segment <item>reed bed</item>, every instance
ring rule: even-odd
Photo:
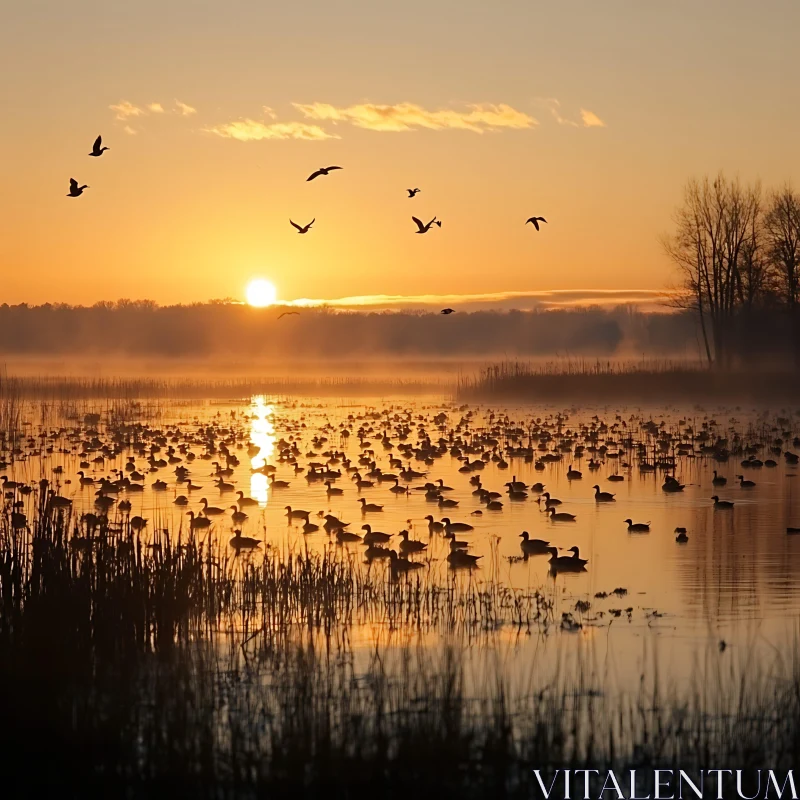
[[[89,399],[107,401],[202,399],[248,400],[253,395],[354,396],[396,394],[425,394],[449,392],[453,382],[440,378],[396,378],[360,376],[308,377],[157,378],[141,377],[69,377],[47,376],[0,376],[0,415],[4,398],[68,402]]]
[[[9,796],[30,796],[38,792],[127,797],[182,796],[213,797],[406,795],[410,792],[470,797],[531,797],[533,768],[626,768],[651,765],[691,768],[718,764],[778,768],[795,763],[800,750],[800,647],[792,641],[768,672],[747,662],[722,661],[711,648],[697,667],[694,686],[663,688],[654,653],[637,689],[612,692],[588,648],[566,649],[554,670],[534,662],[511,673],[498,657],[492,635],[503,628],[518,636],[553,634],[553,603],[543,592],[515,592],[490,579],[479,582],[464,574],[441,582],[431,569],[394,581],[386,570],[364,570],[340,549],[318,554],[271,549],[245,557],[190,533],[161,531],[147,543],[119,520],[88,532],[66,510],[53,507],[52,495],[41,489],[29,501],[29,520],[7,505],[0,520],[0,708],[0,763]],[[354,647],[351,636],[364,628],[374,633],[367,646]],[[440,647],[424,647],[424,634],[439,636]]]
[[[800,377],[793,371],[747,370],[710,370],[698,363],[659,361],[624,362],[575,360],[568,359],[544,364],[535,364],[517,361],[507,361],[485,367],[476,374],[459,377],[455,395],[461,400],[498,399],[550,402],[656,402],[684,401],[693,403],[718,401],[793,402],[800,396]]]

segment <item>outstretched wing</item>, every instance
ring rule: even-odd
[[[290,219],[290,223],[293,227],[299,231],[302,230],[302,227],[295,223]]]
[[[101,148],[102,142],[102,137],[100,134],[96,139],[93,145],[93,151],[97,151]]]
[[[340,170],[343,168],[340,166],[330,166],[326,168],[328,170],[326,171],[336,170]]]
[[[547,221],[544,217],[540,217],[538,218],[541,222],[546,223],[547,223]]]
[[[539,230],[539,225],[537,220],[538,219],[534,217],[527,219],[526,223],[532,223],[537,231]]]
[[[324,174],[322,170],[318,170],[313,173],[307,178],[307,182],[312,180],[319,176]]]
[[[424,230],[424,226],[425,227],[421,221],[421,220],[414,216],[412,216],[412,219],[417,226],[418,226],[419,230]]]
[[[306,227],[306,228],[310,228],[314,223],[315,221],[315,217],[311,222],[310,221]]]
[[[70,178],[70,190],[74,190],[78,188],[78,183],[74,178]]]

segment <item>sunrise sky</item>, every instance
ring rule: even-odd
[[[658,243],[688,176],[722,170],[770,183],[800,179],[800,72],[796,52],[800,5],[796,0],[604,0],[447,1],[309,0],[297,4],[256,0],[25,0],[0,10],[1,167],[4,192],[0,229],[1,302],[92,302],[129,296],[171,303],[243,296],[248,280],[261,275],[275,283],[280,299],[523,293],[567,288],[575,298],[586,289],[660,289],[675,279]],[[416,236],[410,214],[443,219],[443,228]],[[99,160],[86,156],[98,132],[111,149]],[[308,183],[304,180],[317,167],[340,164],[344,170]],[[92,187],[79,199],[66,198],[70,176]],[[300,237],[289,224],[289,217],[302,224],[317,218],[311,233]],[[531,214],[549,219],[539,234],[523,223]],[[404,189],[422,188],[412,201]]]

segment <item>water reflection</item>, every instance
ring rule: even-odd
[[[259,469],[267,464],[274,451],[275,442],[273,418],[274,410],[273,406],[267,403],[264,396],[258,394],[251,399],[251,410],[250,443],[260,449],[251,458],[250,465],[252,469]],[[257,500],[262,508],[266,507],[269,496],[269,481],[267,475],[261,472],[252,472],[250,480],[250,495]]]

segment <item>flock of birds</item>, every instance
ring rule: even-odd
[[[534,496],[540,516],[546,514],[551,524],[576,522],[577,514],[565,511],[543,481],[523,482],[514,475],[496,492],[481,481],[487,466],[494,466],[493,475],[523,463],[535,472],[561,469],[570,485],[585,478],[574,462],[585,459],[590,474],[605,468],[610,484],[630,480],[632,473],[664,473],[661,489],[668,496],[685,490],[675,473],[690,459],[708,459],[720,464],[739,457],[742,469],[776,468],[780,456],[788,467],[797,466],[800,437],[793,436],[789,419],[781,418],[757,431],[722,433],[714,419],[696,423],[683,419],[675,427],[634,416],[574,423],[564,414],[515,420],[503,412],[488,411],[481,419],[467,406],[425,414],[391,407],[348,415],[347,420],[314,422],[304,414],[286,414],[268,462],[251,438],[251,413],[231,411],[230,416],[158,427],[144,422],[108,422],[103,426],[98,415],[87,415],[82,424],[45,431],[7,446],[0,460],[0,470],[21,470],[32,458],[60,457],[49,478],[28,482],[0,475],[5,502],[11,506],[13,529],[27,529],[26,499],[37,491],[45,493],[48,512],[70,511],[75,501],[92,508],[81,513],[76,545],[90,546],[95,537],[145,532],[151,520],[133,512],[134,502],[148,490],[159,497],[171,491],[171,504],[185,508],[191,531],[214,533],[227,520],[232,526],[231,547],[238,551],[257,550],[266,540],[243,535],[243,527],[262,503],[237,488],[237,476],[262,474],[273,499],[298,492],[291,484],[305,482],[300,496],[323,499],[325,508],[316,512],[285,504],[286,523],[306,536],[324,532],[336,545],[363,545],[366,563],[385,560],[395,575],[423,568],[432,541],[442,539],[451,569],[473,569],[482,557],[470,552],[474,524],[455,518],[465,500],[479,506],[468,513],[474,518],[503,512],[506,503],[523,504]],[[386,503],[372,502],[372,496],[383,488],[396,497],[414,498],[447,516],[424,515],[427,539],[412,538],[413,522],[394,534],[376,529],[374,521],[385,513]],[[527,530],[519,533],[520,558],[548,557],[551,572],[584,572],[588,563],[576,545],[558,549],[549,538],[532,538]],[[441,459],[458,461],[457,474],[467,477],[466,485],[457,489],[431,477]],[[592,487],[595,504],[617,504],[617,496],[597,483]],[[332,509],[354,500],[361,524],[347,521]],[[624,519],[629,534],[650,533],[650,523]],[[714,510],[733,511],[734,501],[712,496]],[[740,491],[753,492],[757,481],[736,475]],[[237,498],[213,506],[206,495],[211,491]],[[728,479],[714,470],[711,484],[724,488]],[[677,543],[689,541],[685,527],[675,529]],[[787,534],[800,534],[800,528],[789,528]]]
[[[417,229],[414,233],[421,234],[427,234],[434,225],[441,229],[443,223],[435,216],[426,223],[413,214],[411,218]],[[328,176],[332,171],[344,169],[336,164],[328,167],[320,167],[307,177],[306,182],[312,181],[322,176]],[[91,188],[87,185],[80,185],[76,179],[71,178],[69,191],[67,197],[80,197],[86,189]],[[89,156],[98,158],[111,148],[102,145],[102,136],[97,136]],[[316,218],[303,225],[296,223],[290,217],[289,222],[298,234],[304,235],[310,232],[314,223],[316,222]],[[540,223],[547,223],[546,219],[541,216],[533,216],[528,219],[525,224],[531,223],[538,232],[540,229]],[[407,189],[409,199],[414,198],[421,190],[417,188]],[[445,309],[441,313],[446,314],[453,313],[454,309]]]

